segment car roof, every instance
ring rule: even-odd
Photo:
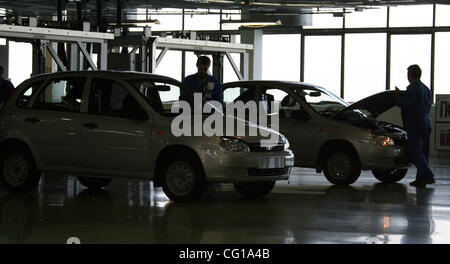
[[[228,86],[249,85],[283,85],[283,87],[290,88],[297,88],[300,86],[304,88],[311,88],[319,90],[325,90],[325,89],[316,85],[310,83],[300,82],[291,81],[273,80],[243,80],[245,81],[241,81],[229,82],[222,85],[228,87]]]
[[[67,71],[51,73],[46,73],[35,75],[29,79],[41,79],[59,77],[99,77],[115,79],[125,79],[123,80],[135,79],[152,78],[156,79],[169,81],[174,82],[180,82],[170,77],[149,73],[130,71],[117,71],[89,70],[87,71]]]

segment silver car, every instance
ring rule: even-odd
[[[242,81],[223,84],[224,104],[239,101],[247,102],[251,100],[260,101],[274,102],[279,111],[273,111],[269,107],[268,114],[273,115],[279,115],[280,125],[280,132],[287,137],[295,156],[295,166],[313,168],[319,173],[323,171],[327,179],[332,183],[340,185],[346,185],[354,183],[360,175],[361,170],[371,170],[376,178],[383,182],[396,182],[400,180],[406,175],[410,160],[407,145],[407,133],[399,127],[392,124],[376,120],[377,116],[395,106],[395,94],[391,91],[383,92],[369,97],[350,105],[340,98],[323,88],[310,84],[294,82],[272,81]]]
[[[157,75],[127,72],[85,71],[81,72],[68,72],[39,75],[25,81],[17,88],[0,110],[0,180],[9,191],[28,191],[36,186],[42,173],[71,175],[77,176],[82,185],[92,188],[100,188],[109,184],[112,178],[119,177],[153,180],[156,187],[161,186],[168,197],[175,201],[192,201],[202,196],[209,182],[232,182],[239,193],[249,196],[261,196],[269,193],[277,180],[287,180],[295,159],[286,139],[275,131],[263,128],[278,135],[280,140],[276,148],[268,149],[258,147],[263,137],[257,136],[226,137],[214,136],[173,136],[170,124],[177,114],[172,114],[170,108],[190,90],[174,79]]]

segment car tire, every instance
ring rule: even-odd
[[[103,178],[85,177],[80,177],[82,176],[78,177],[78,181],[84,186],[91,189],[99,189],[107,186],[111,183],[112,179],[108,178]]]
[[[30,152],[26,148],[19,146],[10,146],[0,156],[0,180],[3,185],[8,191],[16,193],[27,192],[35,188],[38,184],[41,176],[41,172],[37,170],[35,162]]]
[[[388,183],[395,183],[401,180],[406,176],[408,169],[399,169],[389,170],[385,169],[387,170],[372,170],[373,176],[381,182]]]
[[[162,187],[164,192],[169,199],[176,202],[193,202],[197,200],[205,194],[207,186],[207,182],[200,161],[190,153],[185,153],[181,152],[168,156],[166,161],[164,162],[162,172]]]
[[[333,149],[325,154],[324,157],[323,171],[328,181],[336,185],[349,185],[355,182],[359,177],[361,173],[361,166],[358,159],[357,155],[353,151],[348,148],[344,147],[340,147],[339,149]]]
[[[270,193],[273,189],[275,185],[275,181],[258,181],[256,182],[234,182],[234,187],[237,192],[242,195],[246,197],[248,197],[255,198],[264,196]]]

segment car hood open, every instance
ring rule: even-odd
[[[356,110],[354,109],[364,110],[368,111],[371,115],[374,118],[394,107],[396,104],[396,100],[395,91],[384,91],[365,98],[352,104],[336,113],[335,117],[336,116],[343,112],[350,110]]]

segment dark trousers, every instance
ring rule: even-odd
[[[409,152],[414,164],[417,169],[416,180],[430,180],[434,179],[434,175],[429,166],[429,145],[431,129],[425,128],[422,126],[407,129],[408,135],[408,146]]]

